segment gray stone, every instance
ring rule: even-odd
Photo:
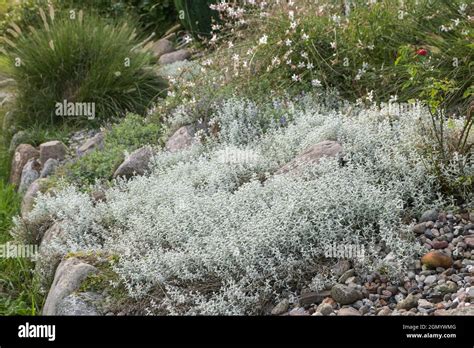
[[[42,178],[36,180],[30,185],[22,199],[21,208],[21,215],[24,219],[34,207],[36,197],[37,197],[38,193],[44,193],[47,188],[47,179],[40,179]]]
[[[339,316],[361,316],[362,314],[356,309],[352,307],[344,307],[340,309],[337,314]]]
[[[131,153],[117,169],[113,175],[114,178],[121,177],[129,178],[135,175],[144,175],[149,167],[149,163],[154,153],[152,148],[149,146],[144,146]]]
[[[333,308],[331,304],[327,303],[322,303],[317,307],[316,312],[320,313],[324,316],[327,316],[333,313]]]
[[[335,157],[342,152],[342,146],[337,142],[327,140],[329,141],[324,141],[309,147],[291,161],[279,169],[275,174],[282,174],[290,172],[293,173],[300,173],[303,167],[311,165],[317,165],[323,157]]]
[[[430,302],[424,299],[419,299],[418,302],[418,307],[421,308],[426,309],[430,309],[434,307],[433,303]]]
[[[437,280],[437,276],[435,275],[430,275],[425,278],[424,282],[426,285],[430,285],[434,284]]]
[[[73,293],[65,297],[59,301],[56,306],[56,315],[71,316],[97,316],[102,315],[100,308],[103,300],[103,296],[97,293],[91,292],[86,292],[82,293]]]
[[[330,296],[331,295],[330,291],[314,292],[310,291],[301,295],[299,299],[299,302],[301,306],[306,306],[308,305],[321,303],[324,299],[325,298]]]
[[[102,149],[104,145],[104,133],[100,132],[96,134],[91,138],[87,139],[76,151],[78,157],[81,157],[90,152],[91,152],[96,149]]]
[[[192,145],[194,141],[194,132],[193,127],[188,125],[189,126],[184,126],[178,129],[168,140],[165,145],[166,150],[173,153],[186,148]]]
[[[164,54],[159,58],[159,64],[163,65],[170,64],[174,63],[178,61],[182,61],[187,59],[191,57],[191,52],[187,49],[181,49],[176,51]]]
[[[408,310],[417,306],[418,302],[418,301],[421,297],[421,295],[417,294],[418,295],[410,294],[407,297],[399,302],[396,307],[398,309],[403,309]]]
[[[362,293],[354,287],[350,287],[345,285],[339,284],[337,284],[332,287],[331,292],[331,297],[337,302],[343,305],[350,304],[355,302],[358,300],[362,299],[363,297]]]
[[[43,165],[48,159],[53,158],[59,161],[63,161],[67,152],[67,148],[61,141],[55,140],[53,141],[49,141],[40,145],[39,147],[40,157],[40,163]]]
[[[62,261],[57,268],[54,279],[45,302],[42,313],[44,315],[58,315],[57,307],[60,302],[79,288],[81,284],[89,274],[97,271],[96,268],[74,257]]]
[[[334,276],[339,277],[351,268],[351,265],[349,261],[344,259],[340,259],[331,269],[331,272]]]
[[[41,166],[39,162],[35,159],[30,159],[24,167],[22,171],[20,184],[18,190],[19,193],[22,194],[26,192],[29,187],[35,180],[39,178],[40,174]]]
[[[58,166],[59,166],[59,162],[57,159],[49,158],[44,164],[42,169],[40,173],[40,178],[45,178],[53,174]]]
[[[54,247],[54,244],[64,242],[65,236],[63,229],[60,227],[59,223],[54,223],[44,234],[41,240],[38,252],[38,257],[35,266],[35,271],[39,276],[40,283],[42,287],[48,286],[53,280],[55,271],[65,254],[65,253]]]
[[[155,42],[154,42],[150,49],[152,53],[155,58],[159,58],[165,54],[166,54],[170,53],[174,51],[174,47],[172,43],[172,42],[166,39],[161,39]]]
[[[440,294],[444,294],[455,293],[458,289],[458,288],[457,284],[451,281],[447,281],[446,283],[440,284],[436,286],[435,285],[434,291],[440,293]]]
[[[420,223],[414,226],[413,229],[412,229],[414,233],[419,234],[423,234],[426,229],[426,225],[423,221],[423,223]]]
[[[11,168],[10,180],[9,181],[12,185],[17,186],[20,184],[21,180],[22,171],[24,167],[30,159],[37,159],[39,156],[39,152],[32,146],[28,144],[20,144],[16,149],[14,154],[12,163]]]
[[[350,269],[342,274],[338,281],[340,282],[338,283],[345,283],[347,280],[355,275],[355,271],[354,269]]]
[[[288,299],[284,299],[281,301],[272,309],[271,314],[274,315],[280,315],[287,312],[289,307],[289,303]]]
[[[432,210],[425,211],[422,215],[420,219],[420,222],[426,222],[431,221],[433,222],[437,220],[438,216],[438,210],[434,209],[430,209]]]

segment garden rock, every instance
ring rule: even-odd
[[[151,159],[153,155],[153,150],[149,145],[144,147],[140,148],[130,154],[120,166],[118,167],[113,176],[114,178],[121,177],[129,178],[135,175],[144,175],[148,168]]]
[[[421,297],[421,295],[417,294],[418,295],[410,294],[406,297],[406,298],[399,302],[396,307],[398,309],[403,309],[408,310],[418,305],[418,301]]]
[[[438,211],[435,209],[430,209],[432,210],[425,211],[422,215],[420,219],[420,222],[426,222],[430,221],[434,222],[437,220],[438,216]]]
[[[151,46],[151,50],[155,58],[159,58],[165,54],[166,54],[170,53],[174,51],[174,48],[172,42],[166,39],[161,39],[157,41]]]
[[[159,58],[159,64],[163,65],[170,64],[174,63],[178,61],[182,61],[187,59],[191,57],[191,52],[187,49],[181,49],[176,51],[164,54]]]
[[[11,168],[10,183],[16,186],[20,185],[22,172],[24,167],[30,159],[37,159],[40,155],[38,151],[32,146],[28,144],[20,144],[16,149],[14,154],[12,163]]]
[[[337,284],[332,287],[331,292],[331,297],[337,302],[343,305],[350,304],[355,302],[363,298],[362,293],[354,287],[350,287],[345,285]]]
[[[57,303],[56,310],[56,315],[73,316],[97,316],[102,315],[102,311],[100,310],[101,304],[104,300],[102,295],[94,292],[85,292],[83,293],[73,293],[65,297]]]
[[[324,299],[325,298],[330,296],[331,295],[330,291],[316,292],[310,291],[305,293],[300,296],[299,302],[301,306],[304,306],[312,304],[317,304],[321,303]]]
[[[87,140],[78,148],[76,152],[79,158],[80,157],[81,157],[95,149],[102,149],[104,145],[104,133],[100,132]]]
[[[361,316],[362,314],[356,309],[352,307],[344,307],[340,309],[337,314],[339,316]]]
[[[39,192],[44,193],[47,187],[47,179],[42,178],[36,180],[30,185],[22,199],[21,208],[21,216],[25,218],[34,207],[35,200]]]
[[[274,315],[279,315],[283,314],[288,311],[289,306],[289,302],[288,299],[284,299],[281,301],[272,309],[271,314]]]
[[[45,163],[40,173],[40,178],[45,178],[53,174],[58,166],[59,166],[59,162],[57,159],[51,158],[45,162]]]
[[[46,287],[53,279],[55,271],[61,260],[65,254],[54,247],[53,243],[59,243],[64,241],[65,237],[64,231],[57,222],[55,223],[45,232],[40,244],[38,251],[38,257],[35,266],[35,271],[39,276],[40,282],[43,287]]]
[[[58,305],[63,299],[71,294],[79,288],[83,280],[90,274],[97,271],[96,268],[74,257],[72,257],[61,262],[56,271],[55,276],[44,305],[42,315],[58,315]]]
[[[40,156],[40,161],[42,165],[48,160],[48,159],[53,158],[59,161],[65,160],[64,159],[67,152],[67,147],[60,141],[54,140],[56,141],[51,141],[44,143],[39,146]]]
[[[281,174],[289,172],[299,173],[303,166],[314,165],[318,164],[320,160],[324,157],[334,157],[341,153],[342,147],[338,142],[332,141],[324,141],[309,147],[294,159],[279,169],[275,174]]]
[[[168,140],[165,145],[166,150],[173,153],[186,148],[192,145],[194,141],[194,132],[193,127],[188,125],[189,126],[184,126],[178,129]]]
[[[41,169],[41,164],[35,159],[30,159],[24,167],[22,171],[20,184],[18,190],[18,192],[22,194],[26,192],[29,187],[35,180],[39,178]]]
[[[451,267],[453,263],[453,261],[451,257],[439,251],[433,251],[426,254],[421,258],[421,262],[422,264],[428,266],[426,267],[433,268],[442,267],[446,269]]]

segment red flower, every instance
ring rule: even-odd
[[[418,55],[425,56],[428,54],[428,51],[425,49],[420,49],[416,51],[417,56]]]

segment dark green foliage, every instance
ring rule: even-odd
[[[183,25],[186,29],[196,37],[204,37],[210,35],[212,22],[218,20],[218,15],[217,11],[211,10],[209,5],[219,2],[215,0],[174,0],[176,9]]]

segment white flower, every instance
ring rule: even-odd
[[[259,44],[263,44],[261,45],[267,44],[268,37],[266,34],[262,36],[259,40]]]
[[[315,87],[321,87],[322,85],[321,81],[317,79],[313,79],[311,82],[312,86]]]
[[[302,39],[305,41],[309,39],[309,35],[305,33],[302,34]]]
[[[306,66],[308,70],[312,70],[314,68],[314,64],[310,62],[308,62]]]
[[[194,40],[188,35],[187,34],[184,38],[185,43],[188,44]]]
[[[292,42],[290,39],[286,39],[285,41],[285,45],[287,46],[291,46]]]
[[[295,82],[299,81],[300,79],[300,78],[297,74],[293,74],[292,76],[292,80]]]
[[[336,49],[337,47],[337,46],[336,42],[331,42],[330,45],[332,49]]]

